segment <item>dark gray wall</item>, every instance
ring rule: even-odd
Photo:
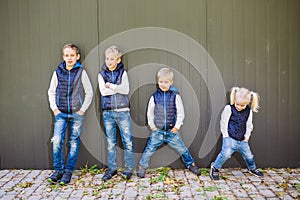
[[[65,43],[72,42],[79,45],[82,50],[82,58],[91,79],[95,93],[95,97],[92,105],[86,114],[86,120],[82,138],[83,142],[78,163],[78,168],[86,164],[104,166],[106,158],[105,144],[99,108],[99,93],[97,85],[97,73],[103,61],[103,48],[112,43],[119,45],[125,52],[123,59],[126,69],[130,72],[131,94],[131,115],[134,126],[136,160],[140,157],[149,134],[146,125],[146,118],[145,114],[148,100],[155,88],[155,74],[159,66],[171,66],[175,72],[175,85],[181,90],[186,112],[186,118],[181,133],[199,167],[207,167],[220,150],[221,144],[218,120],[210,128],[212,119],[219,119],[220,112],[227,101],[224,91],[228,91],[233,85],[244,86],[259,93],[261,97],[261,108],[259,113],[254,115],[254,130],[250,142],[258,167],[300,167],[299,145],[300,137],[298,128],[300,107],[298,101],[300,97],[299,83],[300,67],[300,1],[296,0],[193,0],[185,1],[163,0],[142,1],[134,0],[119,1],[91,0],[44,0],[0,0],[0,64],[1,68],[0,89],[0,168],[52,168],[52,156],[50,140],[52,136],[52,114],[49,108],[47,93],[51,76],[57,65],[61,60],[61,48]],[[166,158],[170,158],[169,165],[173,167],[183,167],[182,163],[168,147],[164,147],[159,153],[155,154],[151,162],[151,167],[160,166]],[[144,35],[129,40],[125,39],[126,32],[140,27]],[[245,166],[239,155],[235,155],[224,166]],[[215,81],[219,80],[214,69],[219,73],[224,87],[219,87]],[[205,154],[199,154],[201,146],[208,150]],[[122,165],[121,149],[118,157],[120,166]],[[133,46],[138,43],[142,48],[134,50]],[[153,37],[153,47],[146,42]],[[156,36],[152,34],[157,31],[164,31]],[[145,79],[149,79],[148,84],[144,84]],[[194,44],[200,45],[194,49]]]

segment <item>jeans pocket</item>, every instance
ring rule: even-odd
[[[104,118],[110,113],[106,110],[103,110],[102,115],[103,115],[103,119]]]
[[[179,136],[179,132],[173,133],[174,132],[169,132],[169,135],[173,138],[175,138]]]
[[[73,116],[74,120],[77,121],[83,122],[84,116],[85,115],[81,115],[77,113],[74,113]]]
[[[237,144],[235,140],[233,138],[229,137],[225,137],[224,139],[223,137],[223,145],[230,148],[235,148]]]
[[[231,139],[230,137],[224,137],[223,139],[223,143],[230,143]]]
[[[159,134],[159,130],[158,129],[156,130],[151,130],[151,134],[154,135],[158,135]]]
[[[248,147],[249,145],[249,143],[243,140],[242,142],[241,140],[241,146],[244,147]]]
[[[151,131],[151,136],[149,137],[155,138],[159,138],[160,140],[163,139],[164,135],[163,134],[160,130],[154,130],[156,131]]]
[[[61,118],[62,112],[57,113],[59,114],[54,115],[54,119],[57,120]]]
[[[78,114],[77,112],[73,114],[76,116],[83,117],[85,115]]]

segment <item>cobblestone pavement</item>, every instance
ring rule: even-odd
[[[221,169],[221,180],[217,181],[212,181],[208,175],[209,169],[202,168],[201,173],[198,177],[187,170],[178,169],[162,168],[150,169],[145,178],[139,178],[135,175],[128,181],[123,179],[121,171],[114,177],[110,181],[102,182],[103,170],[95,167],[85,168],[74,172],[71,183],[65,186],[55,185],[48,183],[46,179],[53,171],[51,170],[0,170],[0,200],[13,199],[53,199],[57,200],[62,199],[81,199],[85,200],[94,199],[189,199],[270,199],[300,199],[300,168],[294,169],[285,168],[283,169],[263,169],[264,174],[264,178],[258,178],[248,173],[246,169],[234,168]]]

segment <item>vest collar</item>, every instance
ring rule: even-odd
[[[116,69],[113,71],[116,71],[124,67],[123,63],[121,61],[119,64],[118,62]],[[104,65],[103,63],[102,69],[106,71],[110,71],[105,63]]]
[[[58,69],[59,68],[63,70],[66,70],[66,63],[67,62],[63,61],[58,65]],[[72,69],[77,68],[83,67],[82,66],[82,64],[81,63],[77,61],[73,67]]]

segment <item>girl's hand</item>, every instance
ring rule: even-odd
[[[157,127],[154,127],[150,130],[154,131],[157,131]]]
[[[245,138],[244,141],[247,142],[248,142],[249,139]]]
[[[53,112],[55,116],[56,115],[60,113],[62,113],[57,109],[56,108]]]
[[[172,134],[173,133],[178,133],[178,129],[174,127],[171,129]]]

